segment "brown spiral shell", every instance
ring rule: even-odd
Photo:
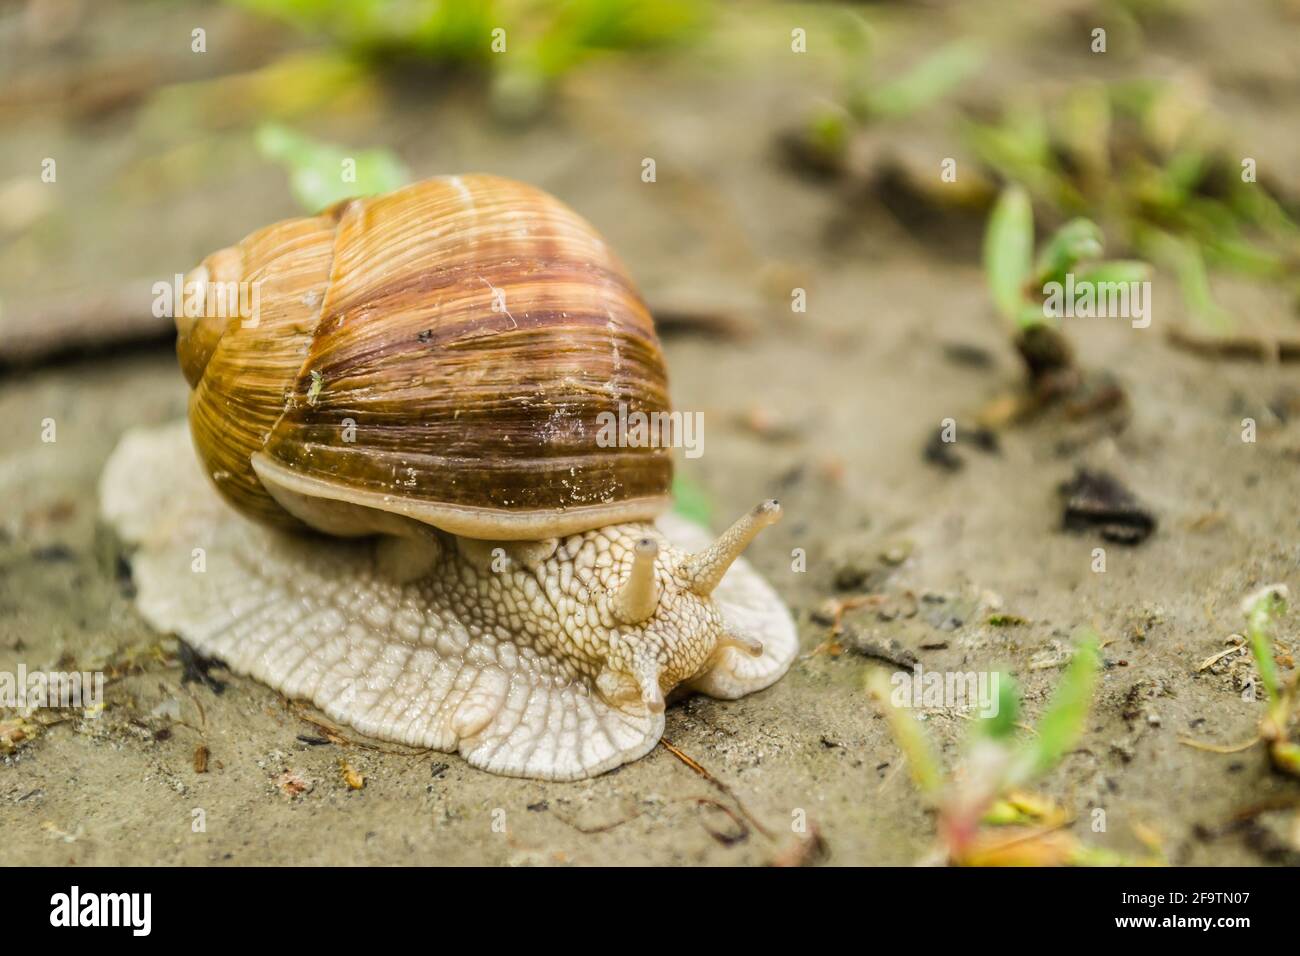
[[[650,315],[620,263],[591,225],[559,201],[534,187],[490,175],[463,175],[427,180],[383,196],[343,202],[315,216],[275,223],[208,257],[188,278],[204,283],[239,282],[256,291],[256,308],[215,316],[211,294],[187,315],[178,307],[178,356],[192,391],[188,415],[198,454],[221,494],[244,514],[270,525],[357,534],[388,529],[393,514],[474,538],[534,539],[654,516],[666,505],[672,461],[663,447],[601,447],[596,440],[600,412],[668,411],[666,368]]]

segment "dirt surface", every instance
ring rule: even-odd
[[[708,493],[719,526],[766,496],[780,496],[787,516],[749,554],[795,611],[804,653],[772,689],[732,703],[697,698],[669,707],[666,740],[713,776],[706,780],[666,747],[594,781],[560,784],[501,778],[469,768],[459,757],[328,735],[267,687],[212,669],[223,690],[185,678],[175,641],[149,633],[131,608],[129,579],[96,515],[97,474],[124,428],[183,416],[187,388],[166,348],[90,356],[6,375],[0,383],[0,420],[9,424],[0,462],[0,669],[109,669],[103,716],[65,715],[0,762],[0,863],[767,864],[800,844],[791,823],[807,816],[833,864],[908,864],[926,853],[934,833],[891,737],[862,690],[867,658],[831,647],[819,610],[835,595],[882,593],[903,612],[853,611],[845,624],[861,637],[896,641],[932,670],[1009,670],[1024,688],[1028,718],[1040,712],[1076,627],[1089,624],[1105,638],[1105,667],[1083,742],[1041,785],[1077,816],[1072,828],[1087,844],[1138,853],[1137,826],[1154,829],[1172,863],[1253,864],[1274,858],[1266,827],[1227,827],[1243,807],[1300,797],[1296,784],[1270,773],[1260,748],[1223,756],[1179,744],[1185,734],[1224,746],[1251,737],[1262,705],[1241,699],[1242,666],[1197,667],[1241,628],[1240,599],[1271,581],[1300,585],[1300,514],[1295,506],[1300,424],[1295,367],[1211,362],[1169,348],[1162,330],[1185,317],[1172,279],[1157,277],[1151,328],[1103,318],[1066,324],[1085,367],[1110,371],[1129,394],[1126,420],[1046,418],[1005,432],[992,452],[965,438],[979,409],[1021,383],[1014,353],[991,311],[978,264],[978,235],[955,225],[939,249],[851,189],[794,177],[774,154],[781,122],[826,87],[827,64],[788,56],[789,14],[740,21],[728,43],[656,67],[602,64],[569,79],[555,116],[519,129],[488,123],[476,93],[409,82],[372,110],[325,113],[312,129],[326,138],[393,145],[418,175],[483,169],[535,182],[568,201],[604,231],[654,303],[701,303],[743,316],[750,333],[734,340],[675,334],[665,342],[676,407],[706,413],[705,455],[679,467]],[[257,159],[245,134],[187,114],[164,136],[119,110],[93,128],[30,117],[15,127],[23,156],[61,154],[61,191],[47,220],[4,250],[5,301],[111,276],[169,275],[292,208],[281,173]],[[1267,57],[1205,22],[1161,42],[1215,66],[1216,93],[1262,154],[1297,173],[1296,103],[1257,96],[1284,40],[1271,33]],[[1058,487],[1081,465],[1113,472],[1159,520],[1155,534],[1133,549],[1062,530]],[[1089,67],[1057,26],[1033,23],[1045,40],[999,62],[994,86],[1074,75]],[[1253,284],[1217,282],[1220,302],[1272,328],[1296,328],[1287,297]],[[934,468],[921,451],[947,417],[958,421],[959,470]],[[924,48],[938,28],[890,9],[882,21],[904,50]],[[184,15],[132,7],[142,45],[190,22]],[[969,721],[940,709],[926,723],[951,760]],[[193,138],[221,151],[188,167],[173,155]],[[976,4],[943,29],[981,28]],[[0,174],[15,177],[29,160],[8,150]],[[791,288],[807,289],[807,313],[789,311]],[[639,181],[643,157],[657,158],[658,182]],[[986,623],[995,610],[1027,621],[1007,628]],[[1173,51],[1124,68],[1160,71]],[[1258,441],[1242,442],[1244,417],[1258,421]],[[365,777],[363,789],[349,788],[341,762]],[[807,571],[791,570],[794,548],[807,552]],[[56,421],[57,441],[42,442],[43,420]],[[1094,808],[1106,810],[1105,832],[1091,829]],[[208,748],[206,773],[195,772],[197,747]],[[1105,573],[1093,571],[1096,547],[1105,547]]]

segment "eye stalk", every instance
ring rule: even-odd
[[[659,668],[651,663],[641,668],[637,676],[637,681],[640,689],[642,702],[651,713],[662,713],[665,708],[665,698],[659,682]]]
[[[761,641],[749,634],[735,630],[722,632],[718,639],[718,647],[734,647],[746,653],[752,657],[761,657],[764,651],[764,646]]]
[[[632,568],[628,577],[620,590],[613,595],[611,602],[612,613],[622,623],[631,625],[647,620],[654,614],[659,602],[659,586],[655,574],[655,562],[659,552],[658,543],[651,537],[640,538],[634,547]]]
[[[698,596],[706,597],[717,587],[729,568],[762,529],[778,521],[781,515],[781,508],[778,500],[770,499],[760,504],[733,524],[712,546],[688,558],[681,567],[680,574],[687,588]]]

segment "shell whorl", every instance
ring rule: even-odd
[[[282,527],[309,523],[332,531],[333,515],[316,521],[317,502],[358,513],[398,514],[476,538],[534,538],[655,516],[665,505],[672,465],[666,448],[598,447],[598,414],[620,406],[649,413],[668,410],[666,370],[650,316],[618,260],[591,226],[552,196],[527,185],[491,176],[471,175],[428,180],[387,195],[341,203],[316,216],[276,223],[205,259],[193,275],[252,287],[238,316],[178,317],[178,355],[191,385],[190,423],[201,459],[223,496],[250,517]]]

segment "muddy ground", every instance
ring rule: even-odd
[[[926,853],[934,833],[893,742],[861,687],[870,659],[832,646],[819,611],[831,597],[880,592],[902,613],[860,610],[845,619],[860,638],[897,642],[931,670],[1008,669],[1024,687],[1029,718],[1041,711],[1075,627],[1092,626],[1106,639],[1105,667],[1083,742],[1040,786],[1077,816],[1072,828],[1087,844],[1140,854],[1135,827],[1155,830],[1173,864],[1251,864],[1281,859],[1282,815],[1232,827],[1243,808],[1300,797],[1297,785],[1271,773],[1259,748],[1222,756],[1180,744],[1185,734],[1225,746],[1251,737],[1262,706],[1241,700],[1248,664],[1197,668],[1241,628],[1241,597],[1271,581],[1300,586],[1300,528],[1295,475],[1300,453],[1295,367],[1208,361],[1169,348],[1162,330],[1186,317],[1172,279],[1157,278],[1151,329],[1098,318],[1067,326],[1087,367],[1111,371],[1130,396],[1125,422],[1043,420],[1007,431],[994,452],[957,439],[964,467],[951,472],[926,463],[921,450],[944,417],[968,424],[988,401],[1019,386],[1020,368],[991,310],[978,266],[979,217],[928,229],[903,222],[853,187],[796,177],[777,158],[773,140],[833,72],[825,58],[787,53],[791,13],[731,18],[726,40],[664,62],[597,64],[568,80],[550,114],[523,128],[495,124],[471,82],[408,78],[362,108],[336,105],[302,124],[337,141],[392,145],[419,175],[483,169],[535,182],[568,201],[604,231],[654,303],[739,314],[748,330],[737,338],[675,333],[665,341],[676,407],[705,412],[705,455],[679,466],[710,498],[717,526],[769,495],[782,497],[787,518],[752,547],[751,559],[795,610],[804,653],[772,689],[733,703],[696,698],[669,708],[666,738],[722,785],[705,780],[666,748],[590,782],[555,784],[491,776],[445,753],[407,754],[346,732],[341,744],[264,686],[213,669],[218,685],[187,681],[174,642],[150,633],[131,609],[129,580],[96,516],[95,480],[122,430],[183,415],[187,389],[166,346],[88,355],[6,374],[0,384],[0,421],[7,423],[0,469],[0,669],[111,669],[105,714],[91,721],[64,714],[0,762],[0,863],[763,864],[790,854],[800,810],[821,835],[829,864],[908,864]],[[79,121],[28,113],[8,118],[2,179],[26,173],[31,156],[59,155],[61,187],[39,224],[10,238],[0,268],[5,303],[111,276],[168,276],[264,222],[296,213],[280,171],[257,158],[244,130],[186,111],[165,122],[133,106]],[[1269,25],[1277,9],[1262,3],[1229,31],[1205,17],[1152,40],[1150,54],[1105,64],[1104,70],[1201,74],[1262,158],[1300,181],[1294,30]],[[1074,19],[1044,9],[995,37],[1006,53],[969,95],[995,96],[1024,82],[1056,83],[1100,69],[1068,33]],[[1155,534],[1134,549],[1063,531],[1057,487],[1082,464],[1119,476],[1160,521]],[[243,21],[220,10],[106,5],[113,28],[147,52],[200,15],[211,16],[210,45]],[[899,57],[967,28],[993,37],[986,6],[970,4],[939,18],[887,7],[879,23]],[[1295,329],[1292,304],[1275,290],[1225,280],[1215,285],[1222,304],[1272,328]],[[951,760],[969,721],[938,710],[926,722]],[[944,135],[918,121],[895,134],[924,144]],[[808,312],[790,313],[790,288],[807,289]],[[986,623],[995,609],[1027,621],[1009,628]],[[639,181],[643,157],[657,158],[658,182]],[[366,777],[363,790],[348,788],[340,761]],[[1258,442],[1241,442],[1242,418],[1259,421]],[[1092,809],[1106,810],[1106,831],[1091,832]],[[1106,547],[1106,573],[1092,571],[1095,547]],[[57,441],[41,442],[44,419],[56,420]],[[794,548],[807,552],[806,572],[792,571]],[[210,753],[205,774],[194,769],[199,745]]]

